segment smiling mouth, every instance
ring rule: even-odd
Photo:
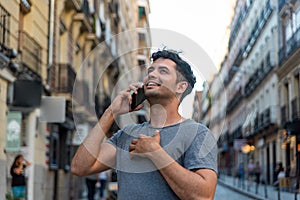
[[[160,86],[162,85],[156,82],[150,81],[146,84],[147,87],[151,87]]]

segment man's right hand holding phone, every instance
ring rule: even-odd
[[[136,84],[132,84],[126,89],[121,91],[116,97],[111,104],[111,109],[113,114],[118,116],[119,115],[127,113],[133,111],[141,109],[143,106],[143,104],[139,104],[138,106],[133,109],[131,108],[132,100],[132,96],[133,94],[137,94],[137,92],[139,88],[143,88],[143,85],[139,83],[134,83]]]

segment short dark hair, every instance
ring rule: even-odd
[[[185,92],[183,93],[180,101],[187,95],[191,93],[191,92],[194,87],[195,82],[196,84],[196,78],[194,75],[190,65],[180,57],[176,51],[172,50],[160,50],[158,51],[153,53],[151,57],[152,61],[154,61],[160,58],[169,59],[176,63],[176,69],[183,78],[188,82],[188,86]]]

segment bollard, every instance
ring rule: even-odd
[[[268,198],[267,189],[267,184],[265,180],[264,183],[264,188],[265,198]]]

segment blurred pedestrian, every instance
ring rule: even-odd
[[[255,190],[256,194],[258,193],[258,189],[260,181],[261,172],[261,168],[259,163],[257,160],[254,170],[254,174],[255,178],[256,188]]]
[[[106,187],[107,179],[107,172],[105,171],[98,174],[100,175],[98,177],[100,182],[99,195],[100,199],[103,199],[104,197],[104,192]]]
[[[98,180],[98,174],[91,174],[93,175],[86,176],[86,184],[88,191],[88,200],[94,200],[94,198],[96,191],[96,184]]]
[[[249,190],[253,183],[255,172],[254,174],[255,165],[253,159],[249,159],[247,167],[248,177],[248,185],[247,189]]]
[[[12,177],[12,181],[11,185],[14,199],[16,200],[19,199],[25,199],[26,197],[26,186],[25,169],[31,165],[31,163],[25,159],[24,159],[23,155],[20,154],[16,156],[10,170],[10,173]]]
[[[278,162],[276,165],[274,172],[274,181],[273,185],[276,187],[280,186],[279,185],[278,177],[279,177],[281,178],[284,174],[284,170],[282,162]]]
[[[238,167],[238,185],[239,187],[242,186],[243,190],[245,185],[244,184],[245,168],[244,163],[242,162],[241,161]]]

